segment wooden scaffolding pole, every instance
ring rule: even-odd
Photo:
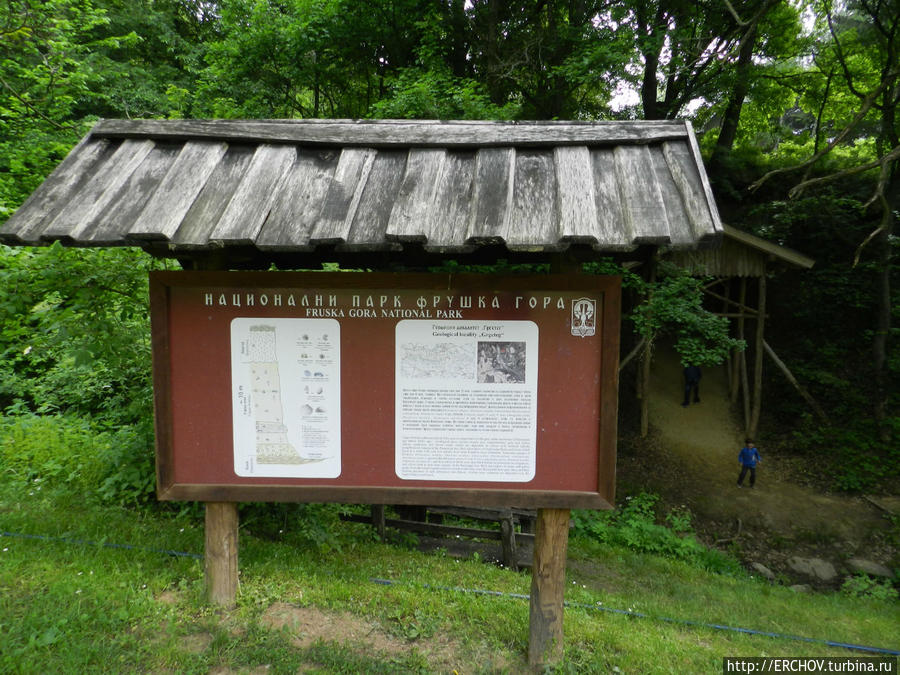
[[[731,302],[730,298],[731,294],[731,280],[729,279],[724,282],[724,296],[720,296],[723,302],[722,307],[722,315],[726,315],[729,313]],[[732,349],[728,355],[725,366],[727,381],[727,387],[730,393],[732,388],[734,376],[733,368],[734,352]]]
[[[742,396],[745,432],[749,424],[750,412],[749,385],[747,369],[746,349],[740,352],[739,362],[740,376],[740,388]],[[741,304],[745,304],[746,300],[746,278],[742,278],[740,290]],[[745,340],[745,320],[743,316],[739,319],[739,339]]]
[[[640,433],[641,437],[646,437],[649,431],[649,390],[652,356],[653,338],[645,341],[640,372],[639,391],[641,398],[641,408]],[[648,281],[651,285],[656,281],[657,263],[657,251],[655,248],[649,259]]]
[[[755,343],[754,366],[753,403],[747,431],[749,437],[755,437],[758,427],[762,403],[762,382],[764,351],[764,337],[766,306],[766,278],[764,273],[759,277],[758,288],[758,304]]]

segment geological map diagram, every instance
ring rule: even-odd
[[[456,379],[471,380],[474,374],[475,352],[473,343],[464,344],[444,343],[429,344],[415,343],[400,343],[400,361],[401,373],[404,378],[419,379]]]
[[[263,319],[239,318],[233,320],[231,328],[234,444],[235,472],[242,476],[310,477],[337,477],[340,472],[340,403],[339,324],[331,319]]]

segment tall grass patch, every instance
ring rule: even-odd
[[[5,477],[19,483],[30,483],[34,490],[52,490],[103,502],[136,504],[146,502],[153,494],[155,484],[153,444],[151,430],[140,426],[103,429],[90,420],[70,415],[56,415],[44,416],[26,414],[0,417],[0,469]]]

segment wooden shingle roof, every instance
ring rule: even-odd
[[[644,244],[668,245],[677,250],[717,245],[723,230],[689,122],[537,122],[533,123],[303,120],[297,121],[101,120],[0,230],[0,243],[40,246],[57,240],[73,246],[142,246],[157,255],[188,258],[213,250],[252,251],[260,255],[304,254],[305,259],[345,252],[398,254],[411,247],[441,256],[458,256],[488,246],[500,251],[540,254],[557,253],[574,245],[594,253],[629,252]]]

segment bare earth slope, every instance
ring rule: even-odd
[[[785,560],[792,555],[815,555],[825,557],[838,567],[844,559],[857,555],[880,558],[878,535],[886,524],[882,512],[861,498],[843,495],[823,494],[788,480],[785,462],[766,449],[765,438],[756,439],[763,459],[758,468],[756,489],[738,488],[735,482],[740,468],[736,457],[744,441],[741,423],[729,406],[725,368],[705,368],[700,387],[701,402],[682,408],[682,368],[674,351],[660,346],[655,355],[649,402],[651,431],[649,443],[640,445],[635,457],[622,457],[622,475],[633,485],[646,475],[649,489],[658,491],[670,505],[687,505],[696,516],[698,528],[712,541],[735,538],[746,556],[783,571]],[[768,400],[765,405],[779,405],[776,400]]]

